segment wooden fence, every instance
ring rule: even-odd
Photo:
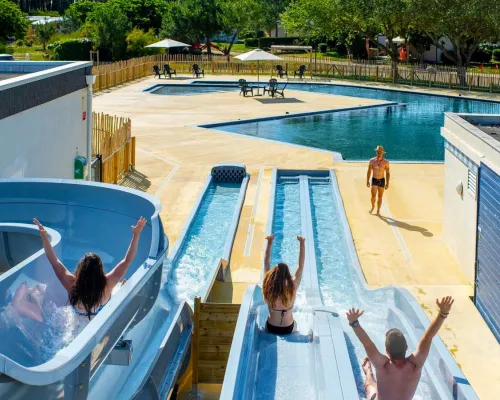
[[[234,333],[241,304],[202,303],[200,297],[195,297],[194,304],[194,324],[191,356],[193,368],[192,382],[194,391],[196,391],[198,383],[222,383],[224,376]]]
[[[282,65],[288,72],[289,79],[294,77],[294,72],[302,65],[306,66],[306,77],[320,80],[339,79],[393,83],[398,83],[410,85],[479,91],[500,92],[500,72],[493,70],[487,71],[458,69],[453,67],[433,66],[424,66],[408,64],[398,64],[395,69],[390,65],[377,65],[366,62],[360,63],[337,61],[325,57],[311,60],[302,57],[281,55],[284,60],[277,62],[244,62],[221,55],[206,56],[186,55],[181,54],[168,56],[164,54],[145,57],[94,67],[93,71],[97,76],[94,86],[95,91],[113,87],[136,79],[153,75],[153,66],[157,65],[163,70],[163,64],[167,63],[180,74],[192,75],[192,65],[196,63],[209,75],[223,74],[228,75],[253,75],[259,73],[263,75],[276,75],[275,70],[276,63]]]
[[[127,118],[113,116],[102,113],[97,113],[93,112],[92,117],[93,126],[92,149],[93,157],[100,155],[102,165],[101,182],[110,183],[118,183],[123,177],[125,173],[131,170],[131,167],[135,166],[135,137],[131,137],[131,121]]]

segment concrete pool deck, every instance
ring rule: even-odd
[[[259,281],[263,245],[271,185],[270,180],[272,168],[305,169],[321,169],[334,168],[338,177],[341,192],[363,271],[369,285],[373,287],[398,284],[409,289],[430,317],[436,314],[435,297],[450,294],[456,297],[456,304],[440,334],[481,399],[494,399],[500,377],[500,347],[469,298],[473,291],[441,240],[442,223],[444,168],[441,164],[393,164],[391,188],[387,192],[382,215],[393,219],[383,219],[369,214],[369,194],[365,184],[366,165],[357,163],[333,163],[332,153],[195,127],[199,124],[311,111],[377,103],[371,100],[287,90],[288,97],[296,98],[298,102],[276,102],[268,104],[230,92],[187,96],[164,96],[145,93],[141,90],[159,81],[148,78],[94,97],[94,111],[130,117],[137,142],[136,170],[123,181],[128,186],[138,188],[157,196],[163,205],[161,216],[170,240],[174,243],[212,166],[220,162],[240,162],[246,165],[251,176],[234,245],[228,283],[216,283],[213,294],[217,301],[240,302],[246,286]],[[161,83],[188,82],[179,80],[161,80]],[[213,79],[230,80],[236,77],[209,77]]]

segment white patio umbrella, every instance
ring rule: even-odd
[[[259,61],[271,61],[282,60],[282,58],[276,56],[270,53],[264,51],[260,49],[256,49],[251,51],[234,57],[242,61],[257,61],[258,69],[257,68],[258,76],[258,82],[260,82],[259,71]]]
[[[168,48],[183,47],[190,47],[190,45],[185,43],[170,39],[165,39],[163,40],[146,46],[144,47],[151,48],[165,48],[170,49]]]
[[[164,39],[164,40],[145,46],[147,48],[166,48],[167,50],[167,56],[169,52],[170,47],[171,48],[182,47],[190,47],[190,45],[185,43],[181,42],[171,39]]]

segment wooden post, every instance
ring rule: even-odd
[[[136,164],[136,137],[134,136],[130,139],[132,139],[131,159],[131,164],[134,168]]]
[[[193,328],[192,346],[191,348],[192,366],[193,370],[192,375],[192,395],[198,397],[199,367],[199,343],[200,319],[201,297],[197,296],[194,299],[194,305]]]

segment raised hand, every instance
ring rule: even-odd
[[[305,242],[305,238],[301,236],[297,236],[297,238],[300,243],[300,244],[304,244]]]
[[[47,232],[40,222],[35,218],[33,220],[34,225],[35,223],[39,229],[40,235],[42,239],[48,238],[47,237]]]
[[[440,310],[440,312],[446,315],[449,313],[454,302],[454,299],[450,296],[446,296],[441,299],[441,301],[440,302],[437,298],[436,303]]]
[[[274,239],[274,235],[268,235],[270,236],[266,236],[265,239],[267,240],[268,244],[272,244]]]
[[[142,231],[147,222],[146,219],[141,216],[136,225],[131,227],[132,230],[134,235],[139,235]]]
[[[364,311],[357,309],[356,310],[353,306],[346,314],[346,316],[349,322],[349,323],[353,323],[355,321],[359,319],[359,317],[363,315]]]

